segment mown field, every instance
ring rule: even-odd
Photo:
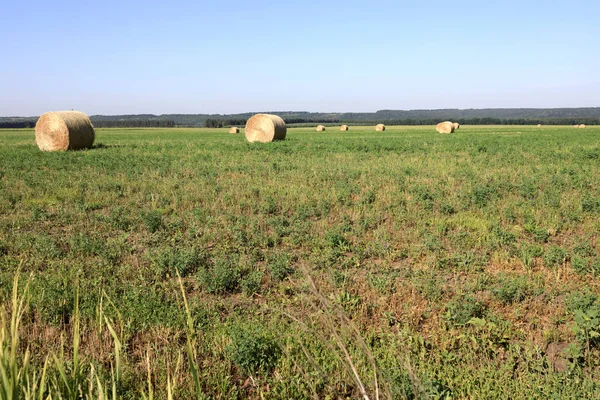
[[[499,126],[463,127],[452,135],[438,135],[432,127],[390,127],[380,134],[371,127],[352,127],[349,132],[289,129],[286,141],[267,144],[248,144],[242,134],[230,135],[224,129],[98,130],[94,149],[67,153],[41,153],[35,145],[33,130],[0,130],[0,296],[4,316],[0,330],[0,400],[19,392],[32,398],[88,398],[341,399],[352,398],[531,399],[600,398],[600,128]]]

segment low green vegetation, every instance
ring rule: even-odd
[[[35,398],[209,399],[375,398],[600,398],[600,128],[497,126],[464,126],[452,135],[438,135],[432,127],[389,127],[382,133],[370,126],[316,133],[313,128],[289,129],[286,141],[249,145],[242,135],[229,135],[225,129],[99,129],[93,150],[45,154],[36,149],[32,130],[0,130],[0,399]]]

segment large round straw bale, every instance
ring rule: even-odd
[[[318,125],[316,129],[316,131],[320,132],[325,131],[325,126],[322,125]]]
[[[459,129],[460,128],[460,124],[457,122],[455,122],[451,125],[453,125],[453,130],[455,131]]]
[[[386,128],[384,124],[377,124],[375,128],[377,132],[378,131],[385,131]]]
[[[239,128],[235,127],[231,127],[229,130],[230,135],[231,134],[235,134],[239,133]]]
[[[586,125],[585,124],[581,124],[580,123],[579,128],[586,128]]]
[[[271,142],[275,140],[281,140],[285,139],[287,129],[284,120],[278,116],[269,114],[256,114],[247,121],[245,128],[245,136],[249,142]]]
[[[348,125],[341,125],[340,127],[340,131],[348,131],[349,127],[348,129]]]
[[[36,142],[40,150],[45,151],[76,150],[92,147],[95,137],[95,132],[92,124],[90,120],[84,113],[77,111],[61,111],[59,112],[48,112],[41,115],[36,124],[35,129]]]
[[[438,133],[447,134],[454,132],[454,127],[453,123],[449,121],[444,121],[446,122],[441,122],[436,125],[436,130]]]

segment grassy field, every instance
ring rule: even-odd
[[[385,132],[375,132],[373,127],[351,127],[350,132],[289,129],[286,141],[249,145],[242,134],[230,135],[224,129],[98,130],[94,149],[67,153],[42,153],[36,147],[32,130],[0,130],[0,297],[4,314],[0,331],[0,400],[28,391],[30,398],[144,398],[287,399],[405,398],[555,399],[600,398],[600,128],[500,126],[463,127],[453,135],[438,135],[432,127],[388,127]]]

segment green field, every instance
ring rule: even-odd
[[[0,297],[4,314],[0,334],[0,399],[11,398],[8,387],[36,398],[89,398],[342,399],[363,397],[361,385],[369,398],[514,399],[600,398],[600,128],[497,126],[465,126],[452,135],[438,135],[432,127],[388,127],[385,132],[375,132],[373,127],[351,127],[350,131],[289,128],[286,141],[249,145],[242,134],[230,135],[226,129],[98,130],[93,150],[45,154],[36,149],[33,130],[0,130]]]

